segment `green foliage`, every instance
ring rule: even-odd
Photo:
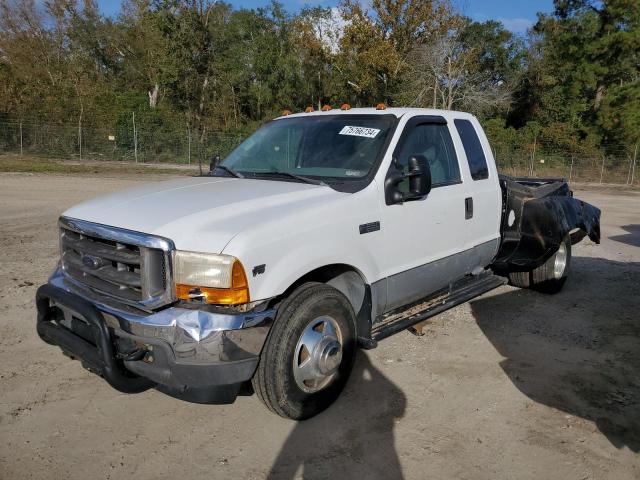
[[[554,15],[540,15],[528,54],[526,76],[518,95],[516,108],[512,114],[513,124],[520,125],[528,119],[535,119],[546,125],[563,125],[565,130],[590,143],[594,140],[606,146],[634,143],[638,141],[639,92],[640,40],[640,3],[635,0],[610,0],[606,2],[586,0],[556,0]],[[560,145],[567,144],[564,140],[558,139]]]
[[[122,165],[106,163],[108,164],[102,164],[97,162],[92,164],[75,164],[63,161],[58,161],[39,158],[29,158],[10,156],[4,156],[0,155],[0,172],[24,172],[50,174],[54,173],[66,175],[73,174],[83,175],[92,174],[102,174],[106,176],[121,175],[129,175],[134,174],[139,175],[152,174],[150,175],[166,174],[175,176],[178,175],[193,175],[194,171],[174,168],[158,168],[146,166],[135,166],[128,164]]]
[[[276,1],[264,9],[235,9],[225,2],[174,0],[126,0],[117,19],[104,18],[93,1],[51,0],[47,2],[0,0],[0,121],[64,125],[69,146],[74,144],[74,126],[99,133],[82,141],[104,142],[107,134],[115,136],[114,153],[133,149],[133,112],[136,117],[137,145],[155,159],[184,154],[186,138],[190,138],[195,159],[230,149],[242,137],[286,108],[296,111],[347,102],[354,106],[370,106],[382,101],[392,105],[419,105],[470,110],[483,120],[490,138],[504,151],[530,153],[535,149],[590,154],[617,149],[631,150],[640,140],[640,3],[636,0],[555,0],[555,13],[541,16],[528,38],[516,37],[496,21],[474,22],[457,14],[449,1],[398,0],[363,2],[343,0],[339,9],[305,8],[293,16]]]
[[[461,34],[460,38],[466,49],[473,50],[476,57],[475,67],[479,70],[490,74],[494,82],[504,82],[514,86],[518,81],[522,71],[525,49],[523,40],[509,32],[499,21],[489,21],[481,23],[468,20]]]

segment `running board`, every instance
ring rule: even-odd
[[[379,323],[373,326],[372,333],[372,339],[374,343],[413,326],[449,309],[466,302],[482,294],[499,287],[507,283],[507,279],[490,273],[483,273],[477,276],[468,277],[452,285],[450,289],[443,290],[420,302],[402,311],[389,314]]]

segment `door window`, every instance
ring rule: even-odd
[[[470,121],[461,119],[455,119],[454,123],[459,134],[463,145],[473,180],[480,180],[488,178],[488,171],[486,159],[480,140],[473,125]]]
[[[408,173],[408,159],[415,155],[423,155],[429,164],[432,178],[432,186],[460,183],[460,175],[458,162],[447,125],[431,123],[425,123],[414,126],[403,140],[396,158],[396,166]],[[400,186],[400,190],[406,190],[407,179]]]

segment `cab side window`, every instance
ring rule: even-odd
[[[473,125],[470,121],[461,119],[455,119],[454,123],[459,134],[463,145],[473,180],[480,180],[489,178],[486,158],[479,138]]]
[[[403,139],[398,153],[396,157],[396,165],[404,171],[408,171],[408,158],[415,155],[423,155],[429,164],[431,172],[433,186],[460,183],[460,171],[452,140],[446,124],[425,123],[414,126]]]

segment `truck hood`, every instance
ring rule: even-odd
[[[236,234],[257,224],[294,213],[299,214],[306,208],[311,208],[323,203],[330,203],[348,194],[337,192],[326,186],[319,186],[295,182],[217,177],[195,177],[148,184],[99,197],[79,204],[64,212],[63,216],[160,236],[173,240],[177,249],[211,252],[220,252]]]

